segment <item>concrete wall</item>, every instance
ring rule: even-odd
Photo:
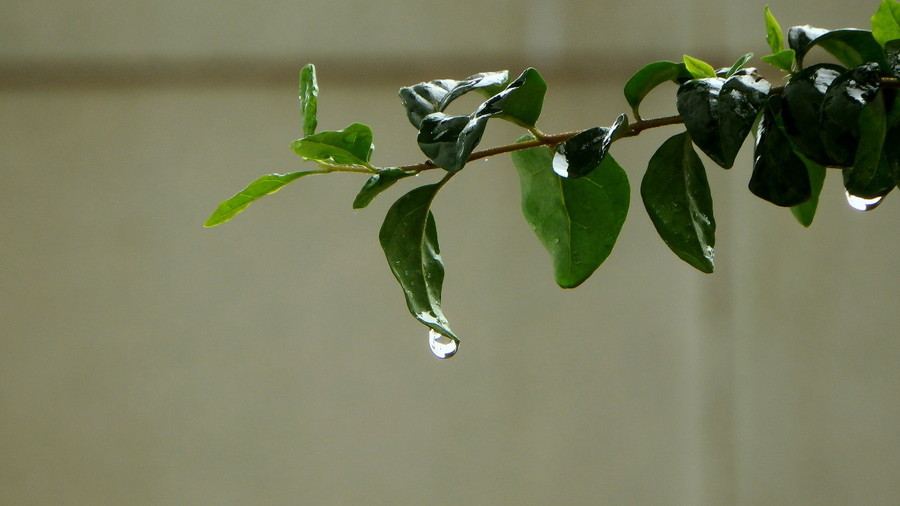
[[[442,192],[435,207],[446,269],[444,308],[464,340],[458,357],[440,362],[428,353],[425,330],[410,318],[377,243],[377,230],[390,203],[412,185],[401,183],[362,212],[349,207],[363,179],[346,176],[306,178],[217,229],[200,228],[217,203],[260,174],[302,168],[287,146],[299,135],[295,76],[302,63],[316,61],[320,75],[320,126],[331,130],[357,120],[373,126],[379,165],[410,163],[422,159],[396,96],[397,87],[425,79],[537,64],[551,83],[541,129],[550,132],[606,124],[627,108],[620,91],[628,74],[647,62],[692,54],[726,65],[748,50],[765,54],[760,4],[547,2],[291,2],[6,2],[0,5],[0,203],[0,504],[887,504],[900,495],[900,391],[896,217],[900,206],[892,194],[876,212],[859,213],[846,206],[837,173],[830,174],[816,222],[806,231],[787,213],[748,194],[750,152],[728,173],[707,162],[719,226],[716,275],[702,275],[674,257],[656,236],[636,191],[654,147],[678,128],[646,133],[613,149],[633,183],[632,209],[616,249],[592,279],[573,292],[555,288],[547,256],[520,215],[517,178],[508,159],[471,165]],[[771,3],[783,25],[865,26],[876,5],[850,8],[809,1]],[[645,110],[671,113],[671,87],[652,96]],[[518,137],[514,127],[492,124],[485,145]]]

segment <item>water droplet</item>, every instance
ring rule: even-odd
[[[704,256],[708,259],[712,261],[715,255],[715,250],[714,248],[710,246],[706,246],[705,249]]]
[[[876,208],[883,200],[884,196],[881,196],[871,199],[862,198],[851,194],[845,191],[846,197],[850,206],[854,209],[861,211],[869,211]]]
[[[562,177],[568,177],[568,173],[569,165],[566,155],[559,152],[556,152],[552,160],[552,167],[555,173]]]
[[[459,344],[458,340],[444,335],[432,329],[429,329],[429,335],[428,339],[430,348],[432,352],[437,358],[444,359],[450,358],[456,354],[458,350]]]

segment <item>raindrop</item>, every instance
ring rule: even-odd
[[[569,177],[568,171],[569,169],[569,164],[566,155],[560,152],[556,152],[552,160],[552,167],[555,173],[562,177],[567,178]]]
[[[883,200],[883,196],[876,197],[871,199],[862,198],[851,194],[845,191],[846,197],[850,206],[859,211],[869,211],[876,208]]]
[[[704,251],[704,256],[708,259],[712,261],[715,255],[715,249],[707,244]]]
[[[428,338],[431,351],[437,358],[444,359],[450,358],[456,354],[458,350],[459,344],[458,340],[444,335],[430,328]]]

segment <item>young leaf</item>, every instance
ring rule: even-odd
[[[300,70],[299,98],[301,103],[301,124],[304,137],[310,136],[314,134],[317,126],[317,106],[318,88],[315,68],[313,64],[308,64]]]
[[[764,11],[765,22],[767,35],[766,36],[766,40],[773,54],[776,54],[780,52],[784,49],[784,41],[781,27],[780,26],[767,4]]]
[[[624,114],[619,116],[611,127],[595,127],[579,133],[557,146],[555,154],[552,161],[553,169],[559,176],[566,178],[577,178],[585,176],[598,167],[606,155],[612,142],[618,138],[623,130],[627,129],[627,119]]]
[[[747,53],[737,60],[730,69],[726,72],[725,76],[726,79],[734,75],[744,67],[753,57],[753,53]]]
[[[475,117],[488,116],[495,116],[509,121],[526,128],[534,127],[542,111],[542,106],[547,87],[546,83],[538,71],[533,68],[527,68],[518,78],[508,85],[506,89],[484,102],[475,113]]]
[[[848,67],[855,67],[871,62],[877,62],[882,69],[888,70],[882,46],[877,42],[870,31],[854,29],[830,30],[820,34],[804,46],[797,50],[796,57],[798,64],[802,69],[804,56],[814,47],[819,46],[835,57],[839,62]],[[816,35],[820,29],[812,29],[804,32],[803,39]],[[806,28],[804,27],[792,27],[796,28]]]
[[[379,240],[391,270],[404,291],[408,309],[415,318],[433,330],[454,340],[458,340],[450,328],[441,306],[441,297],[444,269],[439,249],[435,220],[429,209],[432,201],[442,184],[438,183],[417,188],[398,199],[388,211],[379,233]]]
[[[361,209],[367,207],[371,201],[381,193],[389,188],[397,181],[406,177],[416,175],[413,173],[404,171],[398,168],[389,168],[380,171],[368,179],[355,198],[353,204],[353,209]]]
[[[660,61],[648,64],[642,68],[629,79],[624,88],[624,95],[636,118],[640,119],[639,106],[644,98],[657,86],[668,81],[676,82],[689,80],[693,77],[688,71],[683,62]]]
[[[336,131],[325,131],[294,141],[291,146],[294,152],[305,159],[320,162],[369,167],[369,160],[374,149],[372,131],[366,124],[354,123],[342,130]]]
[[[860,114],[865,107],[878,96],[881,81],[877,65],[870,63],[850,70],[835,78],[829,86],[823,99],[820,123],[820,132],[826,153],[839,166],[849,167],[854,164],[860,137]]]
[[[875,39],[884,47],[891,40],[900,39],[900,3],[895,0],[883,0],[875,14],[872,17],[872,33]]]
[[[531,149],[513,152],[511,156],[520,178],[523,215],[553,260],[554,277],[558,285],[564,288],[573,288],[585,281],[610,254],[626,217],[629,205],[630,193],[627,175],[609,154],[594,171],[580,179],[562,179],[552,171],[553,152],[544,146]]]
[[[778,206],[791,207],[807,201],[811,195],[811,185],[806,164],[794,152],[790,141],[778,123],[776,114],[780,108],[781,97],[775,96],[770,98],[758,126],[754,157],[753,171],[748,187],[753,194]]]
[[[792,49],[787,49],[774,54],[761,57],[761,60],[775,67],[788,73],[792,72],[795,59],[795,51]]]
[[[462,169],[467,162],[469,157],[482,138],[489,116],[448,116],[441,112],[431,114],[424,118],[417,139],[418,144],[423,153],[437,166],[451,172],[456,172]]]
[[[705,62],[687,55],[683,55],[683,61],[688,71],[695,79],[708,78],[715,78],[716,74],[715,70],[712,66]]]
[[[671,137],[661,146],[651,158],[641,185],[641,195],[646,209],[661,238],[677,256],[702,272],[710,273],[714,271],[715,222],[713,214],[712,200],[706,175],[702,162],[694,150],[689,134],[685,132]]]
[[[819,124],[822,113],[822,105],[829,85],[847,69],[833,64],[818,64],[803,69],[793,74],[784,88],[781,114],[786,132],[796,150],[814,162],[826,166],[837,164],[827,153],[821,135]]]
[[[212,213],[205,223],[204,227],[212,227],[226,222],[245,209],[249,204],[262,197],[276,192],[293,181],[307,175],[324,173],[326,171],[314,170],[280,174],[275,173],[265,175],[252,182],[245,188],[231,198],[220,203],[216,210]]]
[[[401,88],[399,92],[402,104],[406,108],[408,119],[418,130],[423,119],[430,114],[444,111],[453,100],[472,90],[484,91],[491,96],[502,90],[508,80],[508,72],[504,70],[497,72],[480,73],[469,77],[462,81],[443,79]]]
[[[811,186],[811,192],[808,200],[791,208],[792,213],[799,223],[805,227],[809,227],[812,223],[817,210],[820,195],[823,188],[827,170],[824,166],[816,163],[803,156],[802,154],[794,152],[803,161],[806,166]]]

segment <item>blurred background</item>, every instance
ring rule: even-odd
[[[376,239],[381,220],[394,199],[437,174],[401,182],[362,211],[350,207],[364,177],[343,175],[302,179],[218,229],[201,228],[217,204],[263,173],[302,169],[288,144],[300,135],[296,80],[300,66],[313,61],[319,72],[319,129],[339,129],[358,120],[374,128],[377,165],[411,164],[423,159],[396,94],[399,87],[437,78],[462,78],[481,71],[539,69],[550,84],[540,128],[549,133],[607,124],[628,109],[620,87],[643,64],[689,54],[726,67],[747,51],[767,55],[762,3],[694,0],[673,3],[566,0],[500,1],[211,1],[6,0],[0,4],[0,380],[0,504],[888,504],[900,497],[900,340],[898,334],[898,196],[890,195],[874,213],[848,208],[837,172],[830,172],[814,224],[804,230],[790,214],[749,194],[750,142],[730,172],[705,159],[718,219],[717,274],[704,276],[676,258],[656,235],[639,199],[638,186],[649,156],[677,127],[649,131],[612,148],[633,183],[632,210],[610,259],[582,287],[568,292],[555,287],[548,256],[520,215],[517,176],[507,157],[473,164],[442,191],[434,207],[446,270],[444,309],[463,341],[457,357],[441,362],[428,352],[427,330],[410,317]],[[867,28],[877,3],[769,0],[784,29],[795,24]],[[675,86],[662,86],[641,109],[645,116],[672,115]],[[500,121],[490,125],[483,146],[512,141],[521,131]],[[467,113],[478,101],[465,96],[457,110]],[[780,74],[755,60],[777,85]]]

